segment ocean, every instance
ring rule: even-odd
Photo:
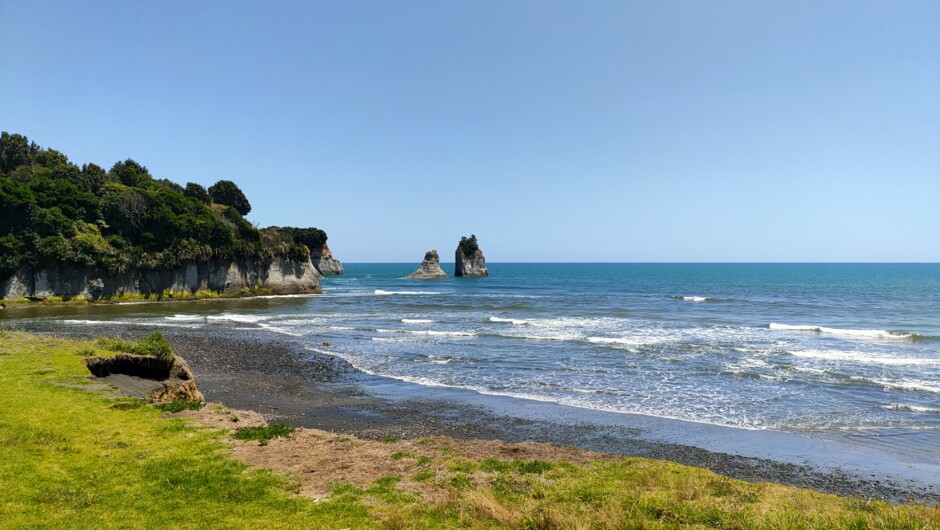
[[[5,311],[4,319],[21,319],[25,326],[70,327],[107,323],[139,328],[235,329],[291,337],[310,351],[341,357],[363,372],[427,386],[463,388],[486,394],[520,397],[603,411],[648,415],[747,429],[766,429],[859,439],[940,462],[940,264],[508,264],[492,263],[489,277],[406,280],[417,264],[346,264],[346,275],[323,280],[323,295],[242,300]]]

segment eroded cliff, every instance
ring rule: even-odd
[[[308,294],[321,293],[320,275],[310,260],[299,262],[276,256],[269,264],[248,259],[235,261],[211,261],[204,263],[190,263],[173,270],[150,270],[130,268],[122,272],[112,273],[96,268],[55,265],[36,270],[26,265],[21,266],[11,277],[0,283],[0,298],[8,300],[23,298],[44,299],[59,297],[67,300],[85,298],[92,301],[114,299],[136,295],[145,297],[190,296],[200,292],[208,292],[223,296],[234,296],[254,294]]]
[[[333,257],[327,244],[324,242],[318,250],[311,249],[310,251],[312,264],[320,274],[324,276],[335,275],[340,275],[344,274],[344,269],[341,262]]]

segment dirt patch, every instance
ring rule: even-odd
[[[104,383],[114,386],[126,395],[141,398],[148,398],[158,401],[169,401],[178,399],[197,400],[201,401],[205,398],[196,386],[194,376],[185,361],[175,356],[167,358],[145,355],[137,355],[123,353],[110,357],[89,357],[82,361],[99,383]]]
[[[242,427],[262,427],[268,424],[259,413],[252,411],[230,409],[219,403],[206,403],[202,409],[196,411],[190,410],[165,415],[169,417],[176,417],[194,420],[198,425],[227,429],[234,429]]]
[[[468,473],[453,469],[454,463],[460,461],[480,462],[487,459],[525,461],[562,461],[577,465],[599,460],[613,460],[621,458],[613,455],[543,443],[521,443],[511,444],[495,440],[458,439],[442,436],[416,439],[379,441],[303,428],[284,438],[276,438],[264,444],[231,440],[236,457],[255,467],[272,469],[292,475],[300,486],[300,494],[312,498],[323,498],[329,494],[331,484],[340,483],[366,487],[383,477],[396,476],[401,478],[398,488],[415,493],[428,502],[445,502],[446,491],[435,484],[461,472],[474,482],[485,482],[489,474],[486,469],[473,469]],[[231,429],[242,427],[267,425],[262,416],[253,412],[208,406],[199,411],[184,411],[171,416],[193,419],[201,425]],[[435,480],[422,480],[422,476],[434,476]]]

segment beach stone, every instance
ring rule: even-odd
[[[447,276],[440,266],[440,259],[437,251],[432,249],[426,253],[423,261],[418,269],[413,273],[405,277],[411,279],[434,279],[447,278]]]

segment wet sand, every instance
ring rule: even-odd
[[[646,416],[599,412],[522,399],[481,395],[471,391],[424,387],[361,373],[341,359],[307,350],[289,339],[235,332],[220,336],[201,331],[163,330],[177,354],[186,359],[196,376],[198,386],[208,400],[260,413],[269,423],[284,423],[370,439],[448,436],[456,438],[549,443],[620,455],[663,459],[705,468],[740,480],[773,482],[847,496],[940,506],[940,477],[928,464],[897,461],[881,453],[787,433],[742,430]],[[123,335],[133,337],[150,332],[101,326],[82,332],[67,332],[69,336]]]

